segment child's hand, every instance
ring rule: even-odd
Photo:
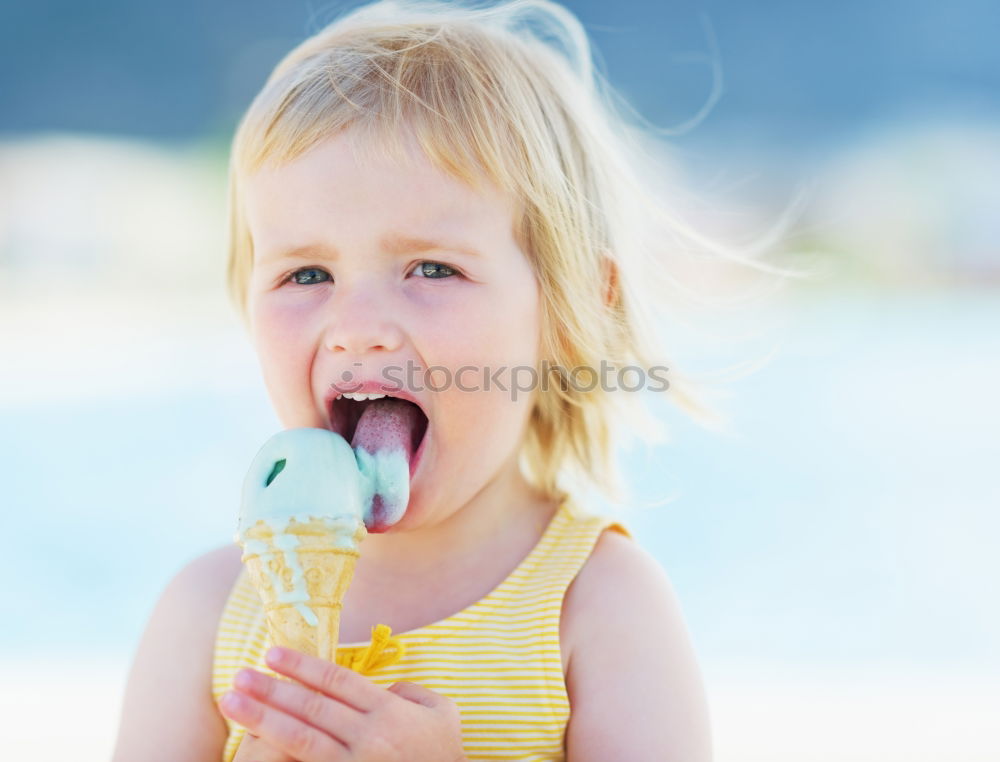
[[[460,714],[452,699],[415,684],[406,682],[395,683],[387,691],[351,670],[292,649],[272,648],[267,655],[267,666],[297,682],[276,679],[251,669],[240,670],[234,681],[236,690],[226,694],[220,703],[223,713],[274,748],[302,762],[466,762],[462,746]]]
[[[292,758],[283,752],[275,750],[265,742],[249,733],[245,733],[232,762],[297,762]]]

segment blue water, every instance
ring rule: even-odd
[[[661,506],[625,519],[666,568],[681,600],[697,649],[706,664],[742,663],[927,665],[996,670],[994,651],[1000,626],[994,589],[1000,568],[994,549],[1000,531],[997,434],[1000,430],[1000,293],[982,292],[902,295],[876,294],[807,299],[781,314],[782,349],[766,367],[730,386],[732,397],[723,403],[732,418],[732,435],[706,432],[666,405],[660,408],[673,440],[628,463],[627,473],[640,499],[675,498]],[[162,586],[184,561],[232,539],[242,476],[261,442],[279,428],[262,390],[244,385],[229,395],[195,392],[0,409],[0,462],[4,463],[6,550],[0,557],[4,619],[0,644],[21,653],[59,651],[79,656],[130,654]]]

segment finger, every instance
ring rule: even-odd
[[[275,671],[297,680],[301,683],[336,699],[361,712],[369,712],[376,708],[385,698],[385,692],[367,679],[349,669],[320,658],[309,655],[293,649],[272,647],[265,656],[267,665]]]
[[[387,690],[409,701],[431,708],[436,708],[444,697],[418,684],[404,681],[393,683]]]
[[[232,762],[296,762],[293,758],[285,753],[274,748],[250,733],[245,733],[239,745]]]
[[[251,669],[241,669],[234,678],[234,684],[238,690],[262,702],[300,719],[324,731],[348,747],[360,734],[363,715],[356,710],[324,694],[293,681],[277,679]]]
[[[225,693],[220,702],[220,706],[226,716],[239,723],[268,744],[289,755],[300,762],[339,762],[347,759],[346,746],[322,731],[297,718],[280,711],[238,691]]]

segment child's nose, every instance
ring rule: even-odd
[[[361,354],[371,351],[395,351],[402,345],[403,332],[393,314],[394,310],[383,300],[379,300],[372,290],[354,289],[353,295],[344,288],[331,302],[324,334],[324,344],[331,352],[346,352],[354,354]]]

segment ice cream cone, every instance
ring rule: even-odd
[[[310,516],[303,521],[292,518],[285,522],[259,520],[241,534],[239,539],[244,552],[242,559],[263,603],[268,630],[274,645],[286,646],[331,661],[336,659],[342,603],[353,576],[360,543],[368,533],[363,522],[347,516],[332,518]]]

